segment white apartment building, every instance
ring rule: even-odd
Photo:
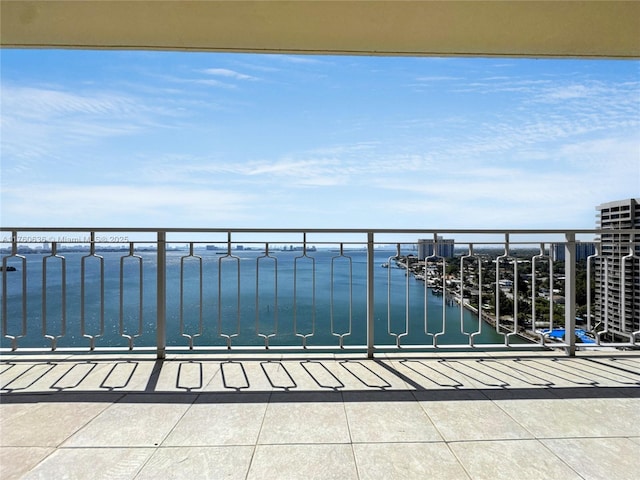
[[[610,333],[606,336],[611,339],[628,340],[630,334],[640,330],[640,234],[628,233],[602,233],[599,239],[601,243],[600,253],[595,262],[595,321],[599,328],[604,328]],[[604,230],[613,230],[640,229],[640,198],[621,200],[598,205],[597,228]]]
[[[455,239],[446,239],[440,236],[437,236],[436,240],[432,239],[418,239],[418,259],[422,261],[427,257],[434,255],[434,251],[437,256],[447,258],[453,258],[455,246]]]

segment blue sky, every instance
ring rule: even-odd
[[[340,228],[594,228],[596,204],[640,195],[640,61],[304,56],[168,52],[1,50],[1,224],[5,226]]]

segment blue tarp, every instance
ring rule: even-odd
[[[547,334],[552,338],[564,339],[565,331],[564,327],[562,329],[558,328],[559,329],[554,329],[550,331],[547,329],[541,330],[541,333]],[[588,336],[585,330],[581,329],[575,329],[575,335],[584,343],[595,343],[595,341],[592,337]]]

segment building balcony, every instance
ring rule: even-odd
[[[579,273],[590,280],[597,254],[581,262],[575,258],[575,237],[598,232],[498,231],[156,230],[7,230],[2,259],[2,402],[0,406],[1,478],[240,478],[244,479],[485,478],[635,478],[640,447],[640,360],[637,350],[638,326],[596,316],[597,299],[587,292],[585,305],[576,300]],[[455,238],[454,258],[417,257],[417,238]],[[565,261],[556,263],[550,256],[550,244],[565,243]],[[576,325],[578,309],[588,316]]]

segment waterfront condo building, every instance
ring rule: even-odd
[[[627,340],[632,333],[640,330],[640,235],[631,233],[606,233],[602,232],[600,238],[600,253],[595,259],[595,324],[599,331],[606,331],[605,338],[613,340]],[[640,228],[640,198],[603,203],[597,207],[597,228],[604,230],[623,230]]]
[[[423,260],[427,257],[434,255],[434,250],[437,256],[446,258],[450,258],[454,257],[455,239],[445,239],[441,236],[437,236],[436,240],[432,239],[418,239],[418,256],[419,260]]]

